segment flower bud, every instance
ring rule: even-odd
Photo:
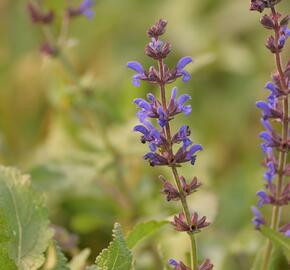
[[[147,32],[147,34],[149,37],[156,38],[159,36],[163,35],[165,33],[165,29],[167,24],[167,21],[163,19],[161,19],[157,22],[151,27],[149,29]]]
[[[272,18],[268,15],[264,15],[261,19],[260,21],[263,26],[267,29],[274,29],[275,24]]]
[[[28,3],[27,8],[30,15],[31,19],[33,23],[48,24],[49,24],[53,21],[54,17],[54,13],[51,10],[46,13],[43,13],[41,10],[31,3]]]
[[[277,51],[277,49],[275,45],[275,40],[273,36],[269,36],[271,37],[268,37],[266,42],[266,46],[272,53],[276,53]]]

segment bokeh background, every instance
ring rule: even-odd
[[[89,22],[84,16],[71,21],[64,53],[75,68],[77,85],[59,59],[45,56],[39,52],[39,46],[45,40],[40,27],[32,24],[26,9],[27,2],[23,0],[0,0],[0,162],[6,165],[16,166],[31,174],[33,183],[38,190],[45,193],[52,223],[66,230],[68,235],[60,229],[61,239],[67,243],[66,254],[71,256],[85,247],[91,247],[91,261],[109,243],[114,222],[119,221],[126,232],[138,222],[153,219],[166,219],[181,209],[179,203],[167,203],[160,193],[159,173],[171,177],[167,168],[152,168],[141,158],[148,148],[139,143],[139,135],[132,133],[132,127],[138,122],[135,116],[136,108],[132,101],[135,97],[144,97],[149,90],[158,93],[156,88],[143,82],[139,89],[132,86],[131,81],[132,72],[126,68],[127,61],[137,60],[147,67],[153,63],[144,54],[144,46],[147,41],[146,30],[160,17],[169,21],[165,38],[172,43],[173,49],[167,63],[173,66],[180,57],[190,55],[196,60],[189,68],[192,78],[189,83],[176,82],[180,93],[190,93],[193,111],[190,117],[179,116],[174,123],[175,128],[186,122],[192,128],[194,141],[204,146],[204,151],[198,155],[196,165],[183,167],[180,172],[187,177],[198,176],[204,186],[190,198],[190,208],[208,216],[213,225],[197,236],[200,257],[210,257],[218,270],[240,270],[249,269],[257,249],[263,242],[262,237],[252,227],[250,206],[256,203],[255,193],[262,185],[263,170],[260,165],[262,159],[258,134],[261,129],[259,112],[255,106],[255,101],[267,96],[263,87],[274,67],[272,57],[264,47],[267,31],[260,26],[258,13],[248,11],[248,0],[205,0],[201,1],[183,0],[97,0],[94,8],[96,16]],[[168,258],[185,259],[188,248],[186,235],[175,233],[169,226],[134,250],[137,270],[161,269]],[[64,0],[46,0],[44,5],[53,6],[60,16],[65,5]],[[279,10],[289,11],[290,6],[287,0],[278,6]],[[61,23],[57,21],[51,32],[57,33]],[[289,57],[289,45],[285,50],[285,55]]]

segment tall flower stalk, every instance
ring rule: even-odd
[[[188,116],[191,112],[191,105],[184,105],[191,97],[186,94],[177,97],[177,89],[175,86],[171,92],[171,97],[167,101],[166,86],[174,81],[178,78],[182,78],[183,82],[189,81],[190,75],[184,68],[193,61],[191,57],[184,57],[179,60],[175,68],[171,69],[166,65],[165,60],[171,50],[171,44],[165,41],[160,40],[160,36],[164,35],[167,22],[161,19],[150,28],[147,32],[148,37],[152,40],[145,46],[145,54],[156,61],[156,65],[150,67],[147,72],[140,63],[135,61],[128,62],[127,66],[137,72],[133,77],[133,85],[139,87],[141,80],[158,85],[160,90],[160,99],[149,93],[147,96],[148,100],[140,98],[135,99],[134,102],[140,109],[137,114],[141,124],[135,126],[133,130],[141,133],[141,143],[148,143],[150,151],[144,155],[144,159],[149,161],[150,166],[166,166],[170,168],[172,173],[174,185],[164,177],[160,176],[163,186],[162,192],[166,197],[168,201],[181,201],[183,211],[174,217],[172,224],[176,231],[185,232],[189,235],[191,251],[191,267],[186,266],[183,262],[170,259],[169,263],[176,270],[211,270],[213,266],[208,258],[199,266],[198,261],[196,238],[196,234],[209,225],[205,216],[200,218],[196,212],[191,213],[187,201],[187,197],[198,189],[201,184],[195,176],[189,183],[184,177],[179,175],[177,168],[181,167],[185,163],[189,162],[194,166],[196,159],[196,153],[202,149],[201,145],[193,143],[189,137],[191,132],[187,125],[183,125],[177,132],[173,133],[170,124],[177,114],[183,113]],[[157,123],[153,124],[152,119],[155,119]]]
[[[77,6],[72,6],[68,4],[63,11],[61,21],[61,26],[59,32],[55,35],[53,30],[52,32],[53,27],[57,26],[57,22],[55,17],[55,11],[51,10],[45,11],[45,10],[41,2],[34,0],[30,0],[27,5],[27,9],[29,13],[32,23],[41,27],[45,40],[41,43],[40,47],[40,51],[44,54],[56,58],[60,61],[73,82],[81,89],[81,86],[79,80],[78,75],[74,67],[64,53],[64,48],[68,40],[68,31],[70,24],[71,20],[76,18],[82,16],[86,17],[88,19],[92,19],[94,15],[94,12],[92,8],[96,2],[93,0],[84,0]]]
[[[281,55],[286,44],[287,39],[290,35],[290,31],[288,26],[290,15],[283,16],[276,11],[276,4],[281,1],[265,0],[251,0],[250,9],[254,11],[263,12],[266,8],[270,10],[270,14],[264,14],[259,22],[267,29],[273,31],[273,34],[268,37],[266,42],[266,46],[273,55],[276,67],[275,71],[272,75],[272,81],[267,83],[265,88],[270,91],[267,101],[258,101],[256,106],[262,110],[262,124],[266,130],[260,133],[260,137],[264,140],[261,145],[266,158],[264,164],[267,169],[264,175],[266,181],[264,190],[260,190],[257,194],[259,198],[258,207],[252,208],[255,215],[253,222],[258,230],[262,224],[270,227],[271,229],[282,232],[286,236],[290,237],[290,224],[281,224],[281,214],[284,206],[290,203],[290,183],[287,177],[290,176],[290,164],[287,164],[287,158],[290,144],[289,131],[289,103],[290,81],[290,59],[285,67],[281,59]],[[269,269],[270,258],[273,250],[272,244],[269,240],[266,247],[261,270]],[[267,221],[262,215],[258,208],[264,207],[265,203],[272,206],[272,213],[271,220]]]

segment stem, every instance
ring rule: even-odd
[[[176,166],[172,165],[174,166],[171,167],[175,182],[175,183],[178,189],[182,206],[186,219],[187,222],[190,227],[191,223],[191,216],[186,197],[184,194],[181,183]],[[164,111],[167,112],[167,104],[166,99],[165,86],[163,82],[164,74],[164,66],[163,61],[162,59],[158,61],[159,66],[160,78],[161,78],[160,89],[162,105]],[[196,243],[195,236],[194,234],[189,232],[188,234],[190,239],[191,245],[191,269],[194,270],[198,270],[197,257],[197,247]],[[170,155],[169,159],[171,159],[173,156],[172,144],[171,131],[169,123],[167,123],[165,127],[166,135],[167,140],[169,144],[169,155]]]
[[[179,192],[182,205],[184,213],[185,214],[188,225],[192,224],[191,223],[191,216],[186,198],[183,192],[182,186],[181,185],[179,176],[176,167],[172,167],[172,172],[174,176],[176,186],[177,186]],[[191,243],[191,266],[192,270],[197,270],[197,246],[195,238],[195,235],[192,233],[188,233]]]
[[[284,174],[287,158],[287,150],[279,152],[278,171],[278,177],[277,190],[276,197],[279,198],[281,194],[283,186],[284,180]],[[282,142],[287,144],[288,138],[288,131],[289,127],[288,120],[289,109],[288,100],[288,93],[283,99],[283,110],[282,129],[281,134],[282,132]],[[275,59],[276,67],[278,71],[280,78],[282,89],[286,94],[288,91],[283,71],[281,57],[280,52],[276,51],[275,54]],[[271,221],[271,229],[276,230],[279,228],[281,212],[282,212],[282,206],[277,205],[273,206]],[[266,249],[262,266],[262,270],[267,270],[269,266],[270,258],[272,251],[272,243],[268,239]],[[277,48],[280,32],[279,25],[276,18],[275,20],[275,42]],[[271,8],[273,17],[276,17],[277,13],[274,7]]]
[[[78,75],[74,67],[68,59],[63,53],[60,49],[57,56],[60,61],[65,69],[67,73],[71,79],[79,89],[82,89],[82,87],[79,80]]]

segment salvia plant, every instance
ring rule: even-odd
[[[95,4],[94,0],[83,0],[79,5],[75,6],[71,6],[67,0],[67,4],[63,9],[62,14],[56,14],[54,10],[48,6],[48,7],[43,4],[42,1],[32,0],[27,4],[27,8],[31,18],[31,21],[36,25],[40,26],[44,34],[45,39],[42,43],[40,47],[40,51],[45,54],[51,56],[56,56],[60,53],[62,48],[67,40],[68,28],[71,20],[76,18],[80,16],[84,16],[89,19],[92,19],[94,15],[94,12],[92,8]],[[52,30],[53,26],[57,24],[58,19],[56,15],[61,16],[61,25],[59,33],[55,35]]]
[[[39,49],[42,54],[52,58],[56,59],[60,62],[76,88],[83,90],[87,90],[82,84],[76,69],[67,56],[65,52],[66,48],[69,47],[70,41],[70,37],[69,32],[72,21],[80,17],[84,17],[90,20],[94,17],[94,12],[93,8],[95,4],[95,0],[83,0],[79,5],[74,5],[69,1],[47,2],[36,0],[30,0],[27,5],[27,9],[32,23],[42,31],[44,39],[41,43]]]
[[[186,270],[212,270],[214,266],[210,259],[200,259],[200,251],[197,246],[197,235],[211,224],[206,217],[189,208],[188,198],[200,188],[202,182],[196,177],[187,180],[180,172],[182,166],[195,166],[198,151],[203,150],[202,145],[192,142],[190,126],[184,124],[179,129],[174,130],[172,124],[179,114],[187,116],[191,113],[190,96],[186,94],[178,95],[177,88],[169,86],[179,78],[186,83],[191,77],[186,67],[193,62],[191,57],[182,57],[173,68],[167,65],[167,58],[171,51],[171,44],[160,39],[165,33],[167,21],[161,19],[146,31],[149,41],[145,48],[145,54],[156,62],[146,70],[139,62],[131,61],[126,66],[135,72],[132,79],[133,86],[140,87],[142,81],[158,87],[159,95],[148,93],[146,98],[135,98],[134,103],[138,108],[137,116],[139,123],[132,130],[141,134],[141,143],[148,145],[148,151],[143,157],[153,167],[166,167],[172,176],[170,179],[162,175],[159,177],[162,188],[161,192],[169,203],[181,202],[181,211],[172,218],[171,223],[166,220],[151,220],[140,223],[125,234],[119,222],[114,224],[112,239],[107,248],[103,249],[92,264],[89,249],[78,250],[76,236],[69,233],[63,228],[51,223],[44,196],[33,184],[29,175],[24,174],[15,168],[0,166],[0,270],[128,270],[135,269],[135,258],[134,248],[164,226],[170,224],[175,231],[189,235],[187,245],[190,250],[190,262],[171,258],[163,269]],[[287,158],[290,146],[289,125],[290,60],[283,65],[282,59],[286,51],[287,40],[290,35],[288,25],[290,16],[280,14],[275,7],[283,0],[250,0],[250,10],[265,13],[260,20],[263,27],[272,32],[266,42],[266,47],[273,56],[276,68],[272,75],[271,81],[266,83],[265,88],[269,94],[266,101],[258,101],[257,106],[262,112],[261,122],[265,130],[259,134],[263,141],[261,145],[264,156],[264,187],[257,192],[258,202],[252,209],[254,216],[252,221],[256,229],[267,238],[264,248],[258,254],[251,270],[288,270],[290,261],[290,221],[289,213],[290,191],[290,165]],[[77,88],[83,89],[75,68],[65,56],[64,51],[69,40],[69,26],[72,20],[81,17],[92,19],[94,15],[93,7],[95,2],[91,0],[84,0],[75,5],[73,1],[55,1],[54,5],[63,5],[57,10],[39,0],[30,0],[27,6],[31,21],[43,31],[45,39],[40,47],[41,52],[61,62]],[[115,157],[115,165],[120,165],[120,155],[109,142],[106,132],[102,132],[109,150]],[[130,193],[123,185],[122,172],[115,175],[121,185],[117,186],[125,196],[130,197]],[[129,197],[129,204],[136,203]],[[119,166],[116,171],[122,171]],[[104,122],[100,121],[102,127]],[[271,212],[271,216],[266,215]]]
[[[213,269],[213,265],[208,258],[199,265],[198,262],[196,238],[196,234],[200,232],[210,224],[207,220],[205,216],[200,217],[197,212],[191,212],[188,205],[187,198],[199,188],[201,184],[196,177],[189,181],[179,174],[178,170],[182,165],[190,163],[192,167],[195,164],[198,151],[202,150],[202,146],[198,144],[194,144],[190,138],[191,131],[188,125],[181,126],[176,132],[172,130],[171,123],[177,115],[182,113],[188,116],[191,112],[191,106],[186,104],[190,100],[190,96],[186,94],[178,96],[176,87],[172,87],[170,99],[167,101],[167,91],[166,86],[172,83],[180,77],[184,83],[190,80],[190,75],[184,68],[193,61],[191,57],[184,57],[180,59],[174,68],[168,67],[165,61],[171,50],[171,43],[159,39],[165,32],[167,21],[161,19],[146,31],[150,40],[145,49],[146,55],[155,60],[157,65],[151,66],[147,71],[139,62],[134,61],[128,62],[127,66],[136,72],[132,81],[134,86],[140,86],[140,80],[149,82],[147,83],[158,85],[160,92],[159,98],[150,93],[147,96],[147,100],[140,98],[135,99],[134,102],[139,108],[137,115],[140,123],[134,127],[134,131],[141,133],[141,141],[143,144],[147,143],[150,151],[144,155],[144,159],[148,161],[151,166],[166,166],[172,171],[173,181],[170,181],[163,176],[159,176],[163,184],[162,192],[166,197],[167,201],[180,201],[183,209],[183,211],[176,215],[171,223],[176,231],[187,233],[189,237],[191,250],[191,267],[187,266],[184,262],[173,259],[169,259],[169,264],[177,270],[208,270]]]
[[[289,204],[290,198],[290,183],[288,179],[290,166],[287,161],[289,149],[289,103],[290,81],[290,58],[285,66],[283,65],[281,56],[286,45],[287,39],[290,35],[290,31],[288,27],[290,16],[281,14],[275,9],[279,1],[267,0],[251,0],[250,5],[250,10],[254,11],[265,12],[260,21],[263,27],[272,32],[266,42],[266,47],[274,57],[276,68],[272,75],[271,81],[266,83],[265,88],[269,93],[266,101],[259,101],[255,104],[262,112],[261,122],[265,130],[260,133],[260,137],[263,141],[261,145],[265,158],[263,164],[266,169],[264,176],[265,181],[264,188],[257,192],[258,200],[257,207],[251,207],[254,214],[253,223],[257,229],[262,231],[267,237],[271,233],[280,232],[285,238],[290,236],[290,227],[289,210],[288,213],[288,221],[282,222],[281,217],[283,209]],[[260,269],[265,270],[269,269],[271,257],[274,249],[272,241],[268,241],[263,256]],[[269,205],[272,209],[271,217],[265,217],[260,210]],[[282,235],[274,234],[279,238],[283,239]],[[289,256],[289,249],[286,254]]]

